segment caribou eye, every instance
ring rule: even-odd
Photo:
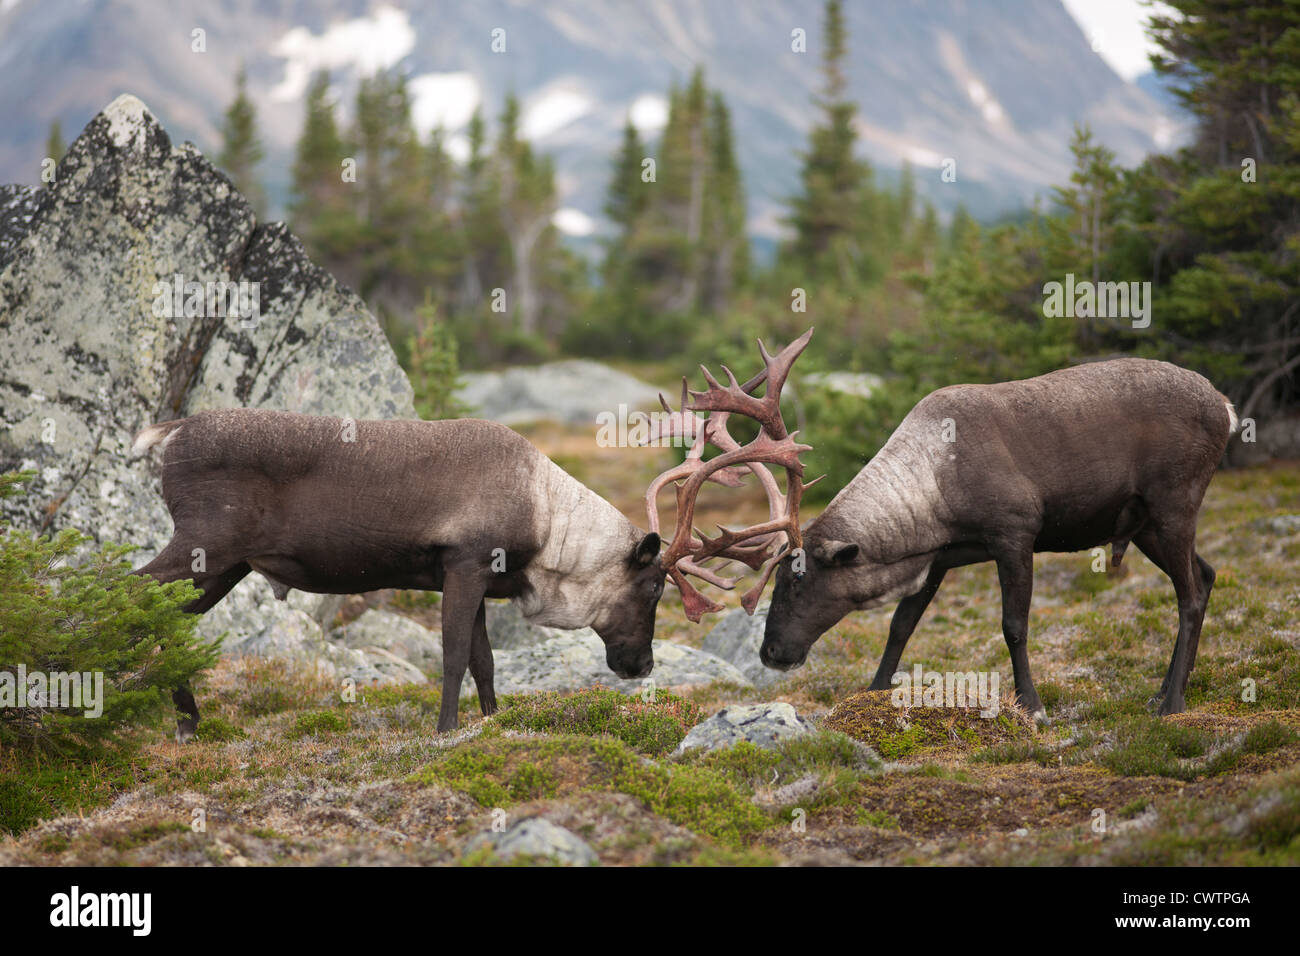
[[[806,572],[802,570],[792,572],[794,580],[797,582],[801,582],[804,578]]]

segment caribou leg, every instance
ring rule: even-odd
[[[458,724],[458,705],[461,686],[471,658],[476,622],[484,613],[483,603],[486,587],[481,575],[474,568],[454,569],[449,568],[444,579],[442,610],[444,665],[442,696],[438,725],[439,733],[454,730]]]
[[[897,607],[891,621],[888,639],[880,664],[868,690],[887,690],[892,686],[891,681],[908,641],[939,588],[948,568],[936,566],[931,569],[926,581],[920,590],[902,600]]]

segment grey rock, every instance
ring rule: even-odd
[[[469,373],[462,376],[463,385],[456,397],[472,408],[477,416],[511,425],[541,420],[553,420],[571,424],[596,426],[598,415],[603,412],[617,413],[621,403],[631,410],[658,407],[658,389],[626,374],[599,363],[586,360],[571,360],[530,367],[513,367],[500,372]]]
[[[630,694],[640,693],[648,686],[667,688],[704,684],[721,681],[743,687],[749,685],[744,675],[725,661],[703,651],[666,641],[653,641],[655,668],[646,680],[621,680],[611,671],[606,662],[604,644],[591,628],[572,631],[559,631],[558,635],[540,643],[515,649],[494,651],[495,688],[498,695],[556,691],[570,691],[595,686],[608,687]],[[468,679],[462,687],[462,696],[469,696],[476,692]]]
[[[560,630],[531,624],[524,618],[516,603],[512,601],[489,601],[486,605],[486,624],[490,643],[494,651],[530,646],[567,633]]]
[[[233,594],[205,614],[198,624],[197,633],[208,640],[224,639],[222,653],[233,656],[255,656],[283,660],[332,680],[350,679],[354,684],[368,686],[403,683],[423,683],[427,678],[415,667],[378,647],[352,648],[327,640],[319,624],[308,612],[275,600],[267,583],[259,578],[239,596]]]
[[[21,185],[0,185],[0,258],[18,241],[27,234],[31,219],[37,210],[39,194],[36,189]]]
[[[728,612],[710,632],[701,644],[703,650],[727,661],[743,673],[750,683],[761,688],[775,684],[788,677],[786,673],[764,666],[759,656],[770,601],[762,601],[751,616],[742,608],[736,608]]]
[[[328,634],[330,639],[347,647],[363,650],[379,649],[410,664],[419,672],[441,670],[443,658],[441,635],[402,615],[378,609],[369,609],[356,619]]]
[[[771,749],[777,742],[809,733],[814,730],[813,725],[799,716],[791,704],[781,702],[746,705],[731,705],[692,728],[676,750],[679,754],[697,748],[712,750],[728,747],[746,741],[757,746]]]
[[[124,94],[97,115],[68,149],[52,182],[38,190],[9,187],[0,192],[0,470],[33,469],[38,475],[23,494],[0,503],[0,515],[16,528],[81,529],[95,542],[138,545],[137,567],[159,552],[171,535],[171,522],[161,498],[155,460],[127,457],[134,434],[145,425],[214,407],[253,406],[360,418],[415,417],[411,389],[378,325],[359,299],[310,262],[283,223],[259,224],[247,202],[192,144],[176,146],[142,102]],[[217,607],[228,613],[204,624],[203,632],[227,631],[232,653],[299,651],[319,638],[299,616],[318,626],[332,617],[334,597],[302,596],[291,605],[273,600],[264,581],[253,574]],[[179,274],[186,283],[257,282],[259,311],[256,323],[225,314],[173,318],[155,307],[160,291]]]
[[[801,377],[801,384],[806,387],[816,388],[866,398],[877,392],[883,385],[883,380],[880,376],[869,373],[858,373],[843,371],[834,371],[821,373],[808,373]]]
[[[370,682],[382,684],[428,684],[428,679],[421,669],[403,658],[380,647],[366,646],[354,649],[362,655],[362,663],[373,669],[379,674],[379,678]]]
[[[597,864],[600,859],[587,843],[571,831],[540,817],[519,820],[500,833],[483,833],[471,840],[467,847],[470,852],[489,846],[496,855],[506,859],[522,855],[552,859],[562,864],[581,866]]]
[[[1288,514],[1259,519],[1252,522],[1252,526],[1257,530],[1277,536],[1288,536],[1300,533],[1300,514]]]

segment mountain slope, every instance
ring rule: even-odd
[[[597,217],[619,128],[629,111],[651,136],[662,121],[664,93],[700,63],[731,105],[755,233],[771,236],[777,227],[783,198],[795,188],[800,150],[815,113],[822,17],[821,0],[655,0],[634,4],[608,0],[489,1],[369,4],[360,0],[325,0],[307,5],[291,0],[5,0],[0,21],[0,181],[36,182],[50,120],[58,118],[69,138],[115,94],[128,90],[146,99],[168,127],[215,153],[222,110],[232,95],[234,69],[244,59],[269,156],[262,169],[273,197],[283,200],[306,78],[314,67],[331,66],[341,102],[349,113],[357,76],[378,67],[395,66],[411,75],[419,122],[458,128],[479,103],[494,117],[508,90],[524,99],[526,132],[556,157],[565,205]],[[850,91],[861,107],[862,152],[888,171],[910,160],[918,169],[918,189],[947,210],[962,202],[984,216],[1021,204],[1068,175],[1071,128],[1084,122],[1127,163],[1168,144],[1177,129],[1162,104],[1117,76],[1090,48],[1081,30],[1057,0],[1003,0],[996,5],[958,0],[849,3]],[[957,160],[958,183],[941,184],[938,165],[947,157]],[[792,52],[792,30],[806,31],[807,53]],[[191,50],[195,28],[206,30],[206,53]],[[492,52],[493,30],[504,30],[505,51]],[[583,216],[570,216],[571,229],[582,231]]]

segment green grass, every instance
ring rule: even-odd
[[[659,755],[665,754],[675,749],[689,730],[704,717],[700,708],[690,701],[665,691],[657,691],[650,702],[612,690],[593,689],[569,694],[539,694],[505,697],[495,720],[503,728],[536,733],[562,733],[614,737],[641,753]]]
[[[446,753],[412,776],[413,782],[443,784],[465,792],[486,808],[506,808],[523,801],[579,792],[601,791],[625,793],[640,800],[655,814],[728,846],[739,847],[744,839],[771,824],[771,819],[757,808],[720,773],[708,767],[659,763],[644,756],[622,741],[612,738],[565,734],[536,738],[513,738],[486,733]]]
[[[319,736],[327,734],[337,734],[346,731],[349,725],[346,716],[336,711],[313,711],[297,715],[288,735],[292,739],[300,739],[307,736]]]

